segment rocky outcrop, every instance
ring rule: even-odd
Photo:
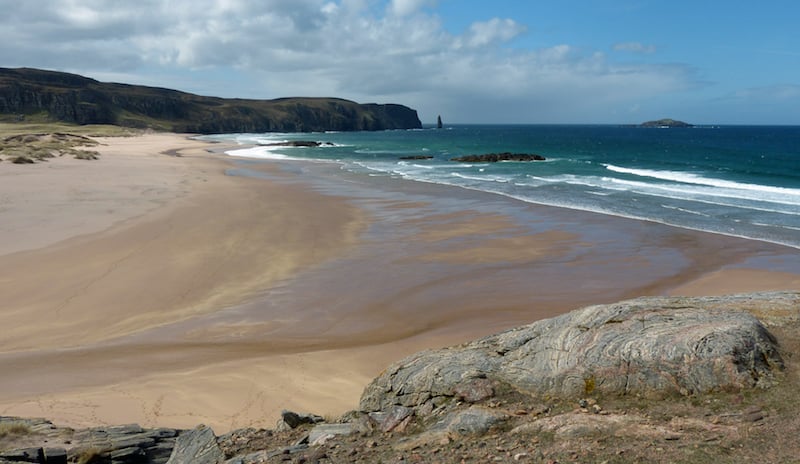
[[[275,430],[245,428],[218,437],[205,425],[191,430],[144,429],[135,424],[79,430],[57,427],[45,420],[0,417],[0,464],[27,462],[50,463],[84,462],[115,463],[191,463],[250,464],[269,462],[605,462],[691,462],[735,456],[737,462],[794,462],[797,455],[796,437],[800,429],[796,401],[800,314],[800,292],[778,292],[706,298],[642,298],[608,305],[592,306],[451,348],[420,353],[391,366],[365,389],[360,411],[351,411],[333,423],[317,415],[283,411]],[[786,373],[776,340],[766,327],[782,338]],[[741,392],[747,388],[768,386],[770,390]],[[680,395],[697,395],[688,402]]]
[[[694,127],[693,125],[682,121],[666,118],[664,119],[654,120],[645,122],[640,124],[639,127],[650,128],[687,128]]]
[[[543,161],[547,158],[537,154],[530,154],[503,152],[505,153],[474,154],[451,158],[451,161],[464,162],[490,162],[513,161],[529,162],[530,161]]]
[[[735,390],[770,385],[776,372],[784,367],[774,336],[751,314],[739,307],[757,306],[797,311],[800,295],[790,293],[704,298],[644,298],[608,305],[592,306],[481,339],[464,345],[415,354],[391,366],[365,389],[359,406],[364,411],[386,411],[398,405],[415,409],[417,415],[424,415],[453,400],[487,399],[497,388],[542,397],[578,398],[583,395],[636,395],[646,397],[659,397]]]
[[[32,462],[39,463],[94,462],[135,463],[145,463],[160,464],[166,463],[172,452],[178,434],[177,430],[165,428],[153,429],[145,429],[135,424],[118,426],[98,427],[80,430],[56,426],[49,421],[42,419],[27,419],[11,417],[0,417],[0,436],[0,463]]]
[[[168,89],[101,82],[72,74],[25,68],[14,69],[0,68],[0,114],[12,115],[16,118],[43,113],[53,120],[82,124],[114,124],[122,126],[196,133],[339,131],[403,129],[422,128],[416,110],[398,104],[360,104],[347,100],[332,98],[287,98],[272,100],[227,99],[200,96]]]

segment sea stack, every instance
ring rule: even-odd
[[[441,116],[439,116],[441,115],[437,116],[437,127],[438,129],[442,129],[443,126]]]

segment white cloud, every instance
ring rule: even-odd
[[[601,114],[610,105],[625,107],[646,97],[683,89],[692,84],[693,71],[681,65],[614,64],[605,54],[577,49],[567,44],[533,49],[510,48],[505,45],[526,32],[527,26],[512,19],[493,18],[473,23],[462,35],[449,34],[437,16],[425,12],[424,6],[436,6],[432,0],[393,0],[386,4],[370,0],[264,0],[256,3],[244,0],[138,0],[67,0],[37,1],[0,0],[0,42],[10,45],[0,48],[0,62],[7,66],[29,66],[72,71],[92,75],[142,75],[133,82],[152,82],[152,75],[173,76],[160,84],[190,91],[200,89],[222,96],[269,98],[293,95],[331,95],[362,101],[394,101],[418,108],[424,118],[426,113],[457,112],[450,120],[530,120],[536,113],[541,121],[553,120],[552,116]],[[247,85],[225,85],[223,74],[239,76]],[[220,84],[213,90],[207,76],[212,75]]]
[[[435,0],[391,0],[389,6],[389,11],[393,14],[399,16],[407,16],[419,10],[424,6],[431,6],[436,4]]]
[[[491,20],[484,22],[475,22],[469,28],[468,34],[465,38],[468,45],[472,47],[480,47],[499,42],[504,42],[508,41],[522,33],[527,29],[523,26],[518,24],[511,19],[492,18]]]
[[[614,51],[622,51],[636,53],[643,53],[648,54],[655,53],[657,49],[654,45],[647,45],[637,42],[626,42],[622,43],[618,43],[613,46]]]

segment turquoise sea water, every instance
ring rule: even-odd
[[[496,193],[528,202],[646,220],[687,228],[778,243],[800,248],[800,127],[724,126],[664,129],[610,126],[484,125],[457,125],[451,127],[404,131],[340,133],[272,134],[230,134],[205,137],[214,140],[236,141],[249,147],[227,153],[254,158],[291,158],[337,162],[346,170],[364,175],[401,177],[410,180],[443,184]],[[495,152],[536,153],[548,158],[539,162],[459,163],[449,160],[456,156]],[[315,140],[326,145],[307,148],[264,146],[271,143],[290,140]],[[402,156],[431,155],[429,160],[399,160]]]

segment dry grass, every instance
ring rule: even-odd
[[[20,422],[9,422],[7,423],[0,423],[0,439],[11,437],[19,436],[28,435],[32,432],[28,425]]]
[[[104,453],[108,451],[98,447],[90,447],[83,450],[77,454],[75,463],[80,464],[89,464],[101,461],[103,458]]]
[[[39,132],[37,133],[28,133],[0,136],[0,160],[5,160],[17,164],[31,164],[48,160],[56,157],[71,156],[77,159],[91,160],[97,158],[97,153],[86,148],[98,145],[95,140],[83,135],[59,132]]]

